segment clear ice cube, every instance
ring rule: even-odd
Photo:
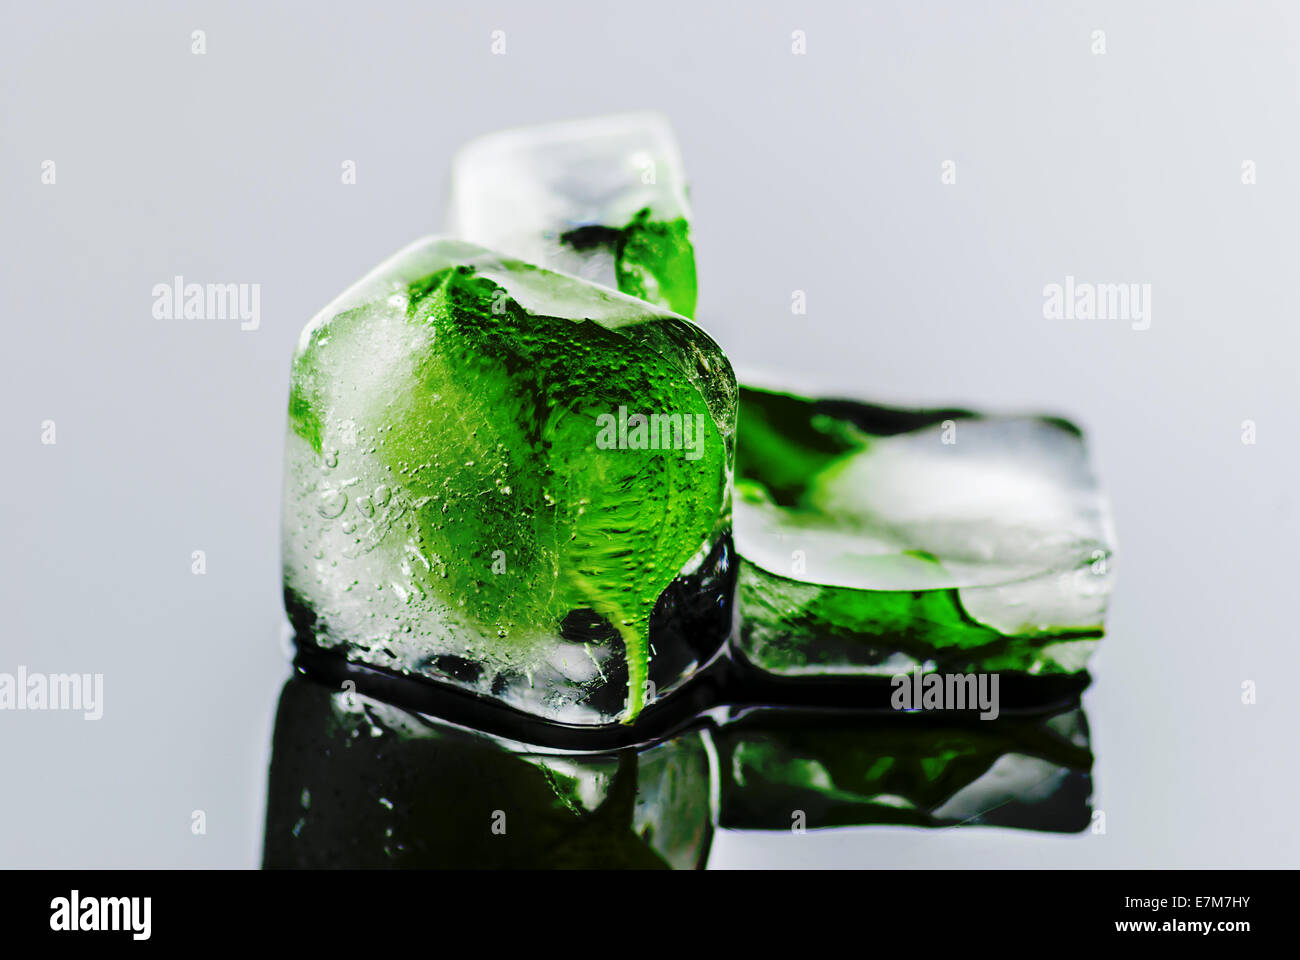
[[[716,344],[688,320],[612,290],[495,254],[465,242],[433,237],[403,249],[321,311],[301,333],[292,368],[282,536],[286,603],[301,641],[341,652],[353,661],[446,683],[550,720],[586,724],[632,721],[647,701],[670,691],[722,646],[731,623],[730,498],[736,389],[731,367]]]
[[[668,122],[656,113],[635,113],[496,132],[466,144],[454,158],[448,232],[539,265],[588,279],[692,317],[696,300],[696,271],[690,235],[691,216],[679,150]]]
[[[911,413],[844,401],[813,400],[746,387],[741,390],[735,514],[742,622],[739,650],[745,659],[767,671],[784,675],[855,674],[890,675],[918,668],[960,672],[1008,670],[1030,674],[1080,672],[1102,629],[1113,573],[1113,536],[1108,504],[1097,488],[1078,429],[1056,418],[982,417],[959,411]]]

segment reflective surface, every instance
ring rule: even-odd
[[[1264,0],[1161,9],[1129,4],[918,3],[725,5],[667,1],[654,7],[516,3],[395,3],[330,11],[294,3],[73,3],[0,5],[0,271],[7,315],[0,385],[1,669],[103,673],[103,719],[47,710],[0,713],[0,866],[257,867],[263,858],[267,775],[275,708],[290,656],[275,643],[283,616],[278,540],[289,358],[303,319],[401,243],[442,225],[447,157],[470,137],[511,126],[648,107],[669,116],[688,161],[700,282],[697,316],[737,365],[789,376],[805,396],[853,396],[884,403],[1058,413],[1083,426],[1115,511],[1122,567],[1084,701],[1090,729],[1094,807],[1106,814],[1105,833],[872,826],[820,831],[716,831],[710,866],[1202,866],[1300,863],[1296,748],[1295,544],[1300,541],[1300,448],[1292,437],[1300,324],[1296,324],[1300,137],[1300,10]],[[1043,286],[1077,280],[1153,284],[1152,323],[1044,319]],[[180,276],[188,283],[260,283],[260,323],[153,316],[151,290]],[[1091,54],[1092,31],[1106,31],[1107,54]],[[492,30],[506,32],[506,54],[491,53]],[[792,31],[805,32],[807,54],[792,54]],[[207,54],[191,53],[196,29],[206,30]],[[57,444],[40,442],[45,420],[57,424]],[[1257,425],[1257,443],[1242,444],[1244,420]],[[57,165],[57,183],[41,183],[46,160]]]
[[[362,693],[353,680],[336,685],[297,675],[286,684],[278,704],[268,791],[264,867],[275,868],[335,867],[700,868],[706,866],[714,830],[807,832],[866,825],[956,826],[983,825],[1065,833],[1091,827],[1091,750],[1086,719],[1076,699],[981,720],[969,715],[799,708],[721,708],[687,719],[677,732],[644,744],[603,751],[560,750],[476,732]]]

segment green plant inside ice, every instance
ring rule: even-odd
[[[1092,478],[1077,429],[1056,419],[1028,417],[983,418],[959,411],[910,413],[843,401],[819,401],[746,387],[741,392],[737,462],[737,545],[741,560],[742,653],[765,670],[786,674],[889,673],[922,665],[953,671],[1077,672],[1100,636],[1110,581],[1111,536],[1108,512]]]
[[[314,541],[314,555],[287,551],[286,584],[312,603],[317,633],[355,645],[360,631],[376,662],[420,670],[419,653],[452,653],[463,663],[529,676],[555,650],[565,617],[576,611],[592,611],[618,632],[627,672],[625,722],[642,709],[650,657],[649,620],[662,591],[717,537],[728,499],[730,370],[712,342],[680,319],[615,300],[624,318],[592,320],[583,297],[617,298],[588,284],[511,261],[500,261],[494,271],[463,263],[443,267],[313,325],[296,355],[290,402],[292,431],[311,449],[299,462],[294,491],[316,501],[286,534],[290,545]],[[622,408],[690,416],[707,431],[698,451],[598,446],[597,422]],[[610,669],[574,643],[559,668],[577,678]],[[565,317],[538,310],[537,297],[573,307]]]

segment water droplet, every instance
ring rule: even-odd
[[[338,463],[338,450],[331,450],[324,455],[324,462],[327,468],[332,468],[337,467]]]
[[[327,489],[321,492],[320,502],[317,507],[318,514],[325,519],[334,519],[341,515],[346,508],[348,500],[346,493],[336,489]]]
[[[357,506],[360,512],[367,518],[373,517],[375,510],[370,497],[360,497],[357,502]]]
[[[375,490],[373,496],[373,501],[377,506],[382,507],[388,503],[392,493],[386,485],[379,485]]]

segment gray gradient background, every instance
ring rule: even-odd
[[[1086,703],[1093,728],[1096,796],[1108,833],[1065,837],[980,828],[938,831],[874,828],[805,835],[720,835],[715,865],[1256,865],[1300,863],[1297,812],[1296,431],[1300,3],[711,4],[697,1],[582,7],[574,4],[4,3],[0,18],[0,266],[4,312],[0,375],[0,670],[103,672],[106,714],[95,724],[65,713],[0,713],[0,866],[254,866],[259,859],[272,708],[289,666],[281,642],[278,504],[289,354],[299,328],[326,301],[396,248],[440,224],[450,152],[467,137],[500,127],[645,107],[664,110],[678,129],[696,203],[702,322],[742,368],[785,370],[796,384],[880,400],[1060,412],[1083,424],[1114,505],[1121,546],[1118,590]],[[151,288],[179,273],[191,281],[261,283],[262,329],[243,333],[234,321],[153,320]],[[1153,284],[1153,327],[1134,333],[1124,321],[1044,321],[1041,289],[1065,279]],[[491,30],[507,31],[507,56],[489,54]],[[790,55],[791,30],[807,31],[808,55]],[[790,315],[792,290],[807,291],[808,315]],[[40,445],[42,420],[57,421],[58,445]],[[1089,53],[1091,30],[1107,31],[1107,55]],[[207,551],[208,575],[190,575],[193,549]],[[191,810],[206,810],[208,835],[191,835]],[[356,160],[358,184],[340,185],[340,163]],[[194,28],[207,30],[207,55],[189,53]],[[1240,704],[1242,680],[1258,682],[1258,704]],[[1257,421],[1258,445],[1241,444],[1241,421]],[[39,183],[45,159],[57,161],[57,186]],[[1240,183],[1244,159],[1258,163],[1258,185]],[[945,159],[958,162],[956,186],[938,180]]]

